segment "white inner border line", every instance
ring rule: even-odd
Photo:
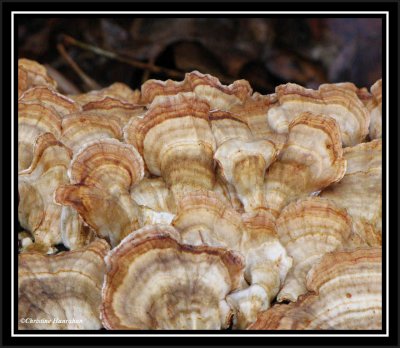
[[[389,103],[388,87],[389,79],[389,11],[286,11],[187,11],[178,12],[174,11],[68,11],[11,11],[11,79],[12,83],[11,96],[11,115],[12,119],[11,126],[11,152],[12,156],[11,161],[12,174],[11,199],[12,206],[11,213],[12,222],[11,255],[12,259],[11,272],[12,299],[11,304],[11,337],[389,337],[389,332],[389,241],[388,228],[389,214],[388,189],[389,179],[388,175],[389,171],[389,147],[388,143],[389,139],[388,125]],[[14,331],[14,259],[14,191],[14,150],[13,146],[14,142],[14,37],[14,15],[16,14],[116,14],[173,14],[177,15],[182,14],[305,14],[385,14],[386,20],[386,69],[385,73],[386,83],[386,184],[386,287],[386,334],[344,334],[336,335],[323,333],[319,334],[250,334],[178,334],[174,333],[168,334],[95,334],[66,334],[62,333],[54,335],[48,334],[15,334]]]

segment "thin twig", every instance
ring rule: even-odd
[[[67,52],[64,46],[60,43],[61,44],[57,44],[57,49],[61,55],[71,67],[79,76],[85,84],[89,90],[94,90],[101,89],[101,87],[96,81],[91,78],[81,69]]]
[[[147,70],[156,73],[163,73],[173,78],[179,79],[183,79],[186,73],[175,70],[162,67],[149,63],[145,63],[131,58],[127,58],[115,53],[92,45],[82,42],[71,37],[67,35],[63,35],[64,43],[69,45],[73,45],[81,48],[87,50],[91,51],[99,55],[122,62],[140,69]]]
[[[79,94],[83,92],[73,83],[57,70],[51,66],[47,64],[44,64],[45,67],[50,77],[52,77],[57,83],[57,87],[60,92],[64,94],[74,95],[75,94]]]
[[[146,69],[143,73],[142,78],[142,84],[146,82],[149,78],[150,76],[150,72],[151,74],[150,70]],[[149,63],[154,65],[154,63],[155,57],[152,57],[149,62]]]
[[[71,45],[79,47],[83,49],[105,57],[119,61],[140,69],[156,73],[161,73],[165,74],[171,78],[180,79],[184,79],[185,75],[185,72],[180,71],[159,66],[152,63],[151,62],[147,63],[137,60],[133,58],[123,56],[114,52],[106,50],[90,44],[85,43],[74,38],[68,35],[63,35],[63,40],[66,45]],[[222,82],[220,83],[229,84],[233,83],[236,80],[219,74],[215,76]]]

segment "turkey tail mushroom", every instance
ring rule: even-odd
[[[172,227],[167,225],[154,225],[145,227],[129,235],[106,256],[107,271],[102,293],[103,301],[101,315],[104,326],[108,329],[134,330],[159,329],[179,330],[186,329],[202,329],[217,330],[227,328],[230,324],[232,312],[225,299],[226,295],[239,286],[243,271],[243,260],[239,255],[227,249],[207,246],[195,246],[183,244]]]
[[[133,120],[125,129],[125,138],[128,143],[132,143],[142,153],[147,167],[151,174],[163,177],[167,185],[171,189],[176,200],[190,192],[198,190],[212,190],[215,182],[213,155],[216,147],[215,141],[209,123],[209,105],[203,100],[198,99],[193,93],[182,93],[172,96],[159,96],[152,103],[142,118]]]
[[[296,199],[308,196],[342,179],[346,170],[346,161],[343,157],[343,153],[338,125],[335,120],[327,116],[304,113],[290,123],[288,139],[277,159],[269,168],[265,177],[265,195],[266,207],[277,217],[284,206]]]
[[[81,107],[77,103],[71,99],[65,96],[46,86],[37,86],[32,88],[31,88],[24,92],[19,99],[19,103],[20,102],[28,104],[30,103],[43,105],[44,107],[48,107],[52,109],[56,112],[62,117],[69,114],[81,111]]]
[[[337,121],[341,135],[341,140],[344,146],[353,146],[365,140],[368,133],[370,118],[369,112],[362,102],[353,91],[347,88],[343,88],[333,84],[322,84],[318,90],[307,89],[293,83],[277,86],[276,91],[278,102],[272,107],[268,111],[267,119],[270,126],[273,130],[279,133],[287,133],[290,122],[304,112],[310,112],[317,115],[321,114],[332,117]]]
[[[109,239],[112,246],[116,245],[123,237],[133,230],[139,227],[140,209],[130,196],[130,188],[141,180],[144,174],[144,166],[142,158],[133,146],[122,143],[114,139],[104,139],[88,143],[76,152],[69,168],[70,185],[62,185],[56,192],[55,199],[59,204],[70,206],[77,210],[87,224],[96,231],[99,236]]]
[[[360,236],[366,246],[379,246],[382,242],[382,139],[377,139],[370,142],[359,144],[353,147],[344,148],[344,157],[347,162],[347,168],[345,176],[338,182],[328,187],[321,192],[321,196],[334,201],[338,205],[346,209],[352,218],[354,231]]]
[[[352,232],[352,220],[345,210],[338,207],[331,201],[318,197],[301,199],[288,205],[284,208],[276,222],[276,226],[280,241],[285,247],[288,253],[293,259],[293,267],[289,273],[285,280],[285,284],[278,294],[277,299],[280,302],[287,300],[295,302],[299,296],[307,292],[306,283],[306,276],[311,267],[321,259],[323,255],[334,250],[344,248]]]
[[[217,150],[214,157],[217,162],[222,169],[222,174],[228,183],[234,186],[246,212],[256,211],[258,209],[263,209],[266,205],[264,193],[264,181],[266,170],[275,159],[277,154],[276,148],[274,144],[267,140],[245,141],[238,139],[232,139],[223,143]]]
[[[310,292],[300,298],[296,303],[276,305],[270,309],[259,314],[257,321],[247,328],[251,330],[382,330],[382,252],[380,248],[370,248],[351,251],[333,252],[325,255],[319,263],[314,265],[307,275],[307,288]]]
[[[34,155],[34,148],[35,142],[39,136],[45,133],[51,133],[58,139],[61,137],[61,125],[62,119],[60,115],[53,109],[40,104],[32,103],[26,103],[18,102],[18,171],[26,169],[30,166]]]
[[[43,255],[34,252],[22,253],[18,257],[18,330],[98,330],[103,327],[100,319],[101,293],[105,270],[104,258],[109,250],[109,246],[106,241],[98,239],[85,247],[75,251],[63,252],[56,255]]]
[[[18,97],[20,97],[24,91],[32,87],[37,86],[46,86],[55,89],[57,85],[56,81],[51,78],[48,74],[46,68],[42,65],[35,61],[24,58],[18,59]]]
[[[203,74],[197,71],[185,74],[185,79],[181,81],[166,80],[168,81],[150,80],[146,81],[142,86],[141,90],[142,96],[142,103],[146,104],[151,103],[159,96],[171,96],[181,93],[192,92],[198,97],[207,101],[211,110],[216,110],[229,111],[233,106],[241,104],[252,93],[252,89],[249,83],[245,80],[238,80],[228,86],[224,85],[215,77],[208,74]]]
[[[54,246],[62,241],[61,237],[60,224],[61,207],[54,203],[53,196],[58,187],[69,182],[67,172],[72,156],[71,150],[58,141],[52,133],[46,133],[38,136],[34,149],[34,154],[32,162],[29,168],[20,172],[18,176],[18,186],[19,198],[18,215],[21,226],[32,233],[35,239],[35,243],[31,247],[35,248],[40,245],[40,249],[49,250]]]

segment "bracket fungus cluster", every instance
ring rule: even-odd
[[[347,83],[321,85],[316,91],[290,83],[276,87],[276,92],[267,96],[256,93],[244,79],[225,87],[217,78],[194,71],[186,75],[183,81],[147,81],[136,91],[121,83],[84,94],[65,96],[58,92],[56,83],[39,63],[21,58],[18,67],[18,214],[19,221],[18,306],[19,329],[195,330],[380,329],[382,325],[382,125],[382,80],[376,82],[369,90]]]

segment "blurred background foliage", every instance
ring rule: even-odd
[[[226,83],[242,78],[247,79],[255,91],[262,93],[271,93],[277,84],[293,82],[315,89],[320,83],[348,81],[354,82],[358,87],[371,86],[382,74],[382,20],[372,18],[164,18],[40,18],[20,17],[18,21],[18,56],[36,60],[46,65],[58,82],[61,92],[72,94],[106,86],[117,81],[123,82],[136,89],[148,78],[166,79],[171,78],[180,80],[185,72],[194,70],[215,75]]]

